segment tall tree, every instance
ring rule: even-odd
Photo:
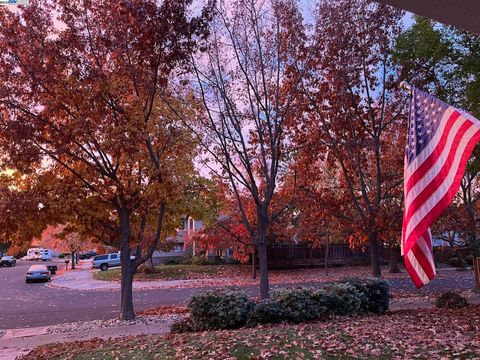
[[[195,39],[206,34],[208,11],[204,10],[198,17],[190,16],[190,0],[170,0],[159,3],[153,0],[116,1],[110,0],[91,2],[85,1],[55,0],[50,2],[32,1],[17,12],[11,12],[5,7],[0,8],[0,98],[2,145],[8,156],[3,160],[15,168],[36,161],[36,172],[48,171],[58,178],[57,187],[64,182],[81,198],[94,198],[106,206],[107,217],[116,218],[118,246],[121,250],[122,273],[120,318],[128,320],[134,317],[132,283],[136,268],[150,257],[162,235],[165,218],[193,170],[192,159],[195,155],[195,144],[184,127],[159,101],[158,95],[166,93],[170,75],[195,49]],[[145,229],[152,229],[153,240],[144,238]],[[131,252],[137,257],[131,261]]]
[[[30,176],[9,170],[4,170],[0,178],[0,244],[3,244],[10,248],[9,253],[16,256],[27,253],[25,252],[30,246],[32,238],[40,235],[42,231],[51,219],[56,217],[56,212],[47,204],[46,200],[50,194],[48,190],[48,177],[42,176]]]
[[[303,67],[299,53],[304,49],[305,33],[297,2],[289,0],[269,1],[239,0],[231,2],[219,1],[216,8],[216,16],[212,24],[211,36],[207,44],[205,54],[194,61],[194,74],[205,114],[200,126],[193,129],[199,137],[208,155],[215,163],[211,168],[230,186],[242,221],[258,254],[260,273],[260,296],[267,299],[269,295],[267,252],[267,229],[272,220],[271,202],[277,187],[285,158],[285,124],[295,113],[297,95]],[[242,198],[244,193],[254,205],[255,217],[253,221],[248,215]]]
[[[389,200],[396,194],[402,180],[402,169],[403,149],[397,144],[404,139],[403,111],[406,100],[398,91],[398,81],[391,55],[395,40],[401,29],[402,12],[386,6],[362,0],[342,1],[320,1],[316,12],[314,37],[312,44],[316,56],[309,63],[308,75],[303,83],[306,116],[298,118],[293,129],[296,144],[300,152],[317,154],[341,175],[339,187],[343,186],[351,208],[344,215],[351,218],[354,225],[356,237],[367,241],[370,247],[372,276],[381,276],[380,265],[379,242],[383,226],[380,222]]]

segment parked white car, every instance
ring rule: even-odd
[[[49,281],[51,277],[50,272],[47,267],[48,266],[42,265],[32,265],[29,269],[26,275],[26,283],[29,283],[33,281]]]

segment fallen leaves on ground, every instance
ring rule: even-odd
[[[173,305],[171,306],[158,306],[156,307],[143,310],[137,313],[138,316],[157,316],[169,314],[176,314],[180,315],[188,313],[188,309],[186,307]]]
[[[341,358],[352,359],[426,359],[478,359],[480,355],[480,306],[474,305],[462,309],[448,310],[443,309],[394,311],[381,316],[343,317],[333,318],[328,321],[297,325],[285,324],[269,327],[247,328],[236,330],[178,334],[171,334],[164,336],[149,336],[111,340],[94,340],[72,344],[64,344],[50,345],[38,348],[23,359],[131,359],[308,359]],[[71,351],[72,347],[76,349],[75,355]]]

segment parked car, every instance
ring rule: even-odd
[[[98,255],[93,258],[92,263],[92,268],[95,269],[99,269],[105,272],[108,268],[113,267],[117,267],[121,266],[121,254],[119,251],[118,253],[114,253],[102,255]],[[131,255],[129,260],[134,261],[135,259],[135,255]]]
[[[0,260],[0,266],[2,267],[6,266],[10,267],[14,267],[16,264],[16,259],[12,256],[3,256]]]
[[[87,251],[89,252],[80,253],[79,256],[80,260],[90,259],[91,258],[96,256],[98,254],[94,251]]]
[[[26,283],[29,283],[33,281],[49,281],[51,277],[50,272],[47,267],[48,266],[42,265],[32,265],[29,269],[26,275]]]
[[[110,253],[112,254],[98,255],[93,258],[92,264],[92,268],[95,269],[99,269],[105,272],[108,268],[113,267],[117,267],[121,266],[120,253]]]

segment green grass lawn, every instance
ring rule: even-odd
[[[480,314],[480,306],[471,306],[467,308],[455,310],[418,310],[400,311],[381,316],[344,317],[334,318],[328,321],[297,325],[285,324],[269,327],[245,328],[236,330],[214,331],[105,340],[96,340],[66,344],[46,345],[36,349],[24,358],[29,360],[60,359],[86,360],[107,359],[193,359],[197,360],[214,359],[373,359],[478,359],[480,355],[480,341],[478,337]]]
[[[175,280],[198,279],[222,276],[227,276],[247,274],[249,270],[249,266],[241,265],[161,265],[155,267],[155,273],[150,274],[138,273],[135,275],[135,279],[144,281],[155,280]],[[93,272],[93,277],[98,280],[111,281],[121,281],[121,269],[119,268],[104,271]]]

